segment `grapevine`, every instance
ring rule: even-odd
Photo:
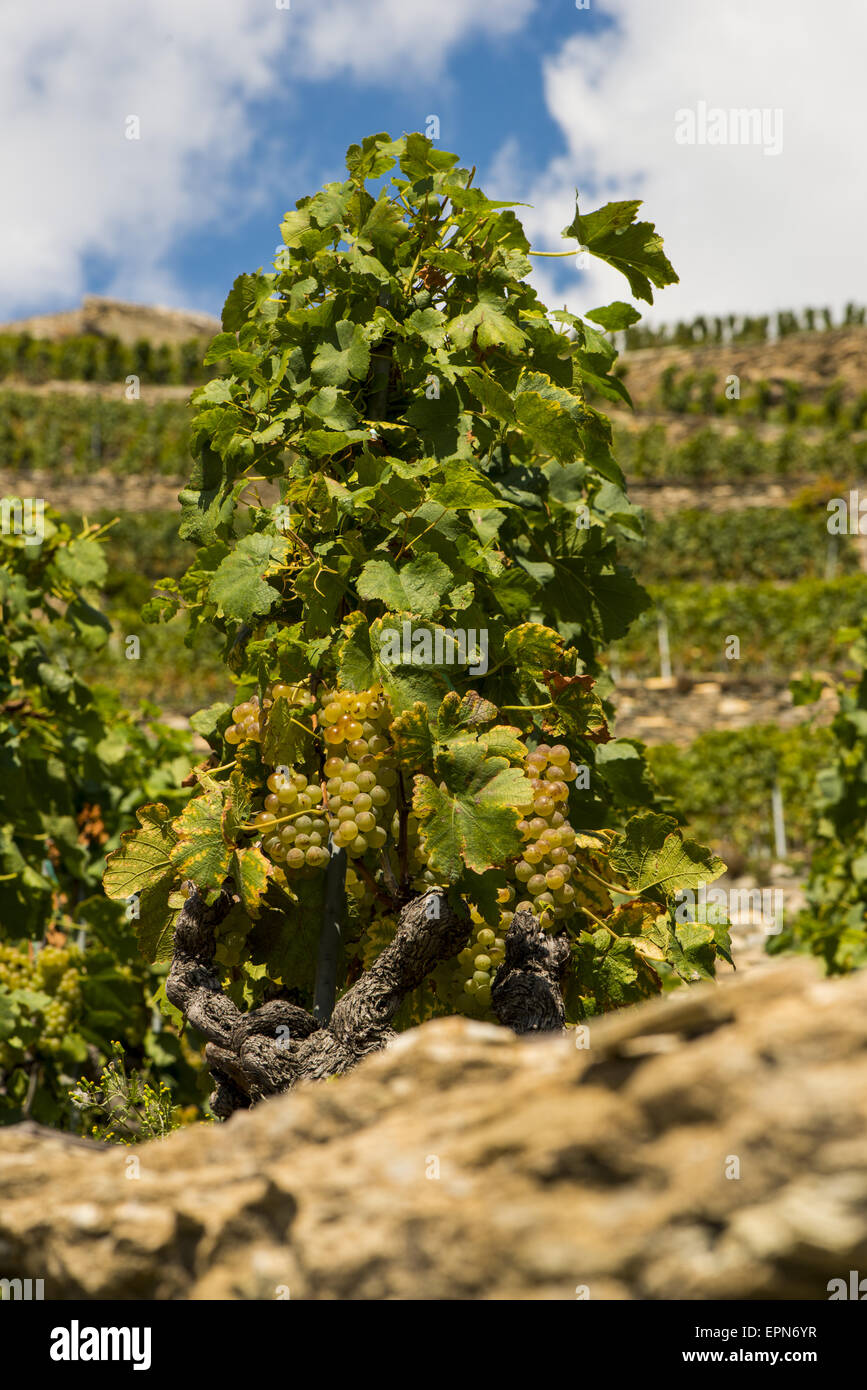
[[[287,212],[274,271],[238,277],[205,360],[221,373],[193,394],[195,473],[182,495],[181,535],[198,543],[196,560],[182,577],[162,582],[144,617],[158,623],[185,612],[192,642],[199,630],[219,634],[236,692],[193,718],[213,753],[195,772],[196,791],[179,815],[159,801],[140,808],[139,825],[108,858],[104,888],[116,902],[140,892],[143,951],[170,961],[167,997],[205,1035],[218,1115],[309,1078],[337,1073],[411,1023],[456,1010],[525,1030],[553,1028],[713,973],[716,958],[730,954],[726,928],[675,920],[675,893],[717,878],[724,866],[664,813],[638,743],[613,736],[601,655],[651,602],[618,557],[618,541],[641,531],[637,512],[628,501],[599,399],[628,401],[611,336],[637,320],[628,304],[550,316],[528,282],[532,249],[512,208],[490,202],[453,155],[416,134],[370,137],[347,151],[347,176]],[[629,201],[575,214],[563,236],[618,267],[641,299],[676,279],[655,229]],[[337,996],[324,1001],[320,984],[337,974]],[[262,500],[266,481],[280,501]]]

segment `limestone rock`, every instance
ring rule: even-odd
[[[137,1148],[92,1148],[20,1126],[0,1131],[0,1278],[44,1278],[46,1299],[573,1299],[582,1285],[593,1299],[827,1299],[827,1281],[867,1267],[867,975],[824,982],[810,961],[790,959],[589,1023],[587,1035],[520,1040],[504,1030],[459,1019],[438,1020],[408,1034],[349,1075],[279,1097],[220,1125],[198,1126]]]
[[[185,311],[157,306],[144,306],[99,296],[89,295],[84,297],[80,308],[0,324],[0,333],[29,333],[33,338],[59,340],[78,335],[116,336],[122,343],[133,344],[141,337],[155,344],[176,344],[194,338],[209,339],[220,330],[220,321],[209,315],[195,311]]]

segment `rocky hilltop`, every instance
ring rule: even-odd
[[[744,978],[684,992],[591,1023],[586,1036],[521,1041],[505,1031],[459,1019],[431,1021],[346,1076],[270,1101],[219,1126],[199,1126],[135,1149],[93,1147],[24,1125],[0,1131],[0,1277],[44,1278],[46,1299],[643,1299],[828,1299],[828,1281],[867,1268],[867,975],[825,982],[805,959],[758,966]]]
[[[115,337],[123,343],[131,345],[142,338],[157,346],[177,344],[195,338],[209,339],[220,330],[220,322],[209,315],[192,311],[183,311],[157,306],[142,306],[108,298],[91,295],[85,296],[79,308],[0,324],[0,334],[29,333],[33,338],[58,341],[83,334]]]

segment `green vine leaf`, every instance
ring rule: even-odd
[[[631,818],[609,857],[611,869],[626,880],[630,889],[641,892],[657,889],[670,898],[682,890],[696,891],[701,885],[711,883],[725,871],[725,864],[707,848],[685,838],[672,817],[653,813],[645,813]]]
[[[370,360],[370,350],[362,327],[344,319],[335,324],[334,337],[336,341],[327,341],[321,344],[314,355],[311,366],[311,373],[315,381],[327,387],[342,387],[352,378],[359,380],[367,376]]]
[[[483,747],[464,749],[448,759],[438,759],[438,771],[446,773],[438,784],[423,775],[415,777],[413,807],[420,822],[420,836],[431,870],[451,882],[457,881],[466,869],[481,874],[493,863],[505,862],[519,853],[522,841],[517,826],[519,815],[515,805],[527,805],[531,797],[530,785],[520,770],[509,766],[505,757],[488,758]]]
[[[564,237],[574,237],[595,256],[611,265],[625,276],[634,296],[653,304],[653,287],[662,288],[679,280],[663,251],[663,242],[652,223],[634,221],[641,204],[640,199],[610,203],[598,210],[582,217],[579,212],[576,197],[576,213],[572,223],[563,232]]]
[[[248,622],[255,617],[269,612],[278,598],[277,591],[266,579],[279,573],[285,562],[288,546],[286,540],[260,533],[254,533],[239,540],[234,550],[221,561],[209,585],[209,596],[216,603],[218,613],[235,620]]]
[[[134,923],[139,947],[145,959],[151,963],[171,959],[174,928],[177,917],[176,904],[172,901],[180,878],[172,856],[178,839],[169,809],[162,802],[140,808],[137,814],[141,829],[123,832],[119,848],[107,857],[103,888],[110,899],[127,903],[130,920]]]
[[[427,553],[398,568],[392,561],[375,559],[368,561],[362,570],[357,583],[358,595],[367,600],[378,600],[395,613],[407,611],[424,618],[433,618],[442,606],[443,597],[453,582],[452,570],[432,553]]]
[[[266,892],[272,871],[272,865],[256,845],[249,848],[236,850],[230,864],[230,873],[245,910],[251,918],[258,917],[262,895]]]
[[[262,759],[269,767],[303,765],[313,746],[313,731],[308,726],[308,719],[283,696],[274,700],[265,720],[262,742]]]

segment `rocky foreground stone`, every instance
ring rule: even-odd
[[[587,1034],[523,1041],[503,1030],[456,1019],[432,1021],[344,1077],[279,1096],[220,1125],[194,1127],[136,1148],[90,1148],[19,1126],[0,1131],[0,1278],[44,1279],[45,1299],[603,1299],[828,1299],[827,1282],[867,1268],[867,974],[828,982],[805,960],[759,966],[746,977],[688,991],[590,1023]]]

